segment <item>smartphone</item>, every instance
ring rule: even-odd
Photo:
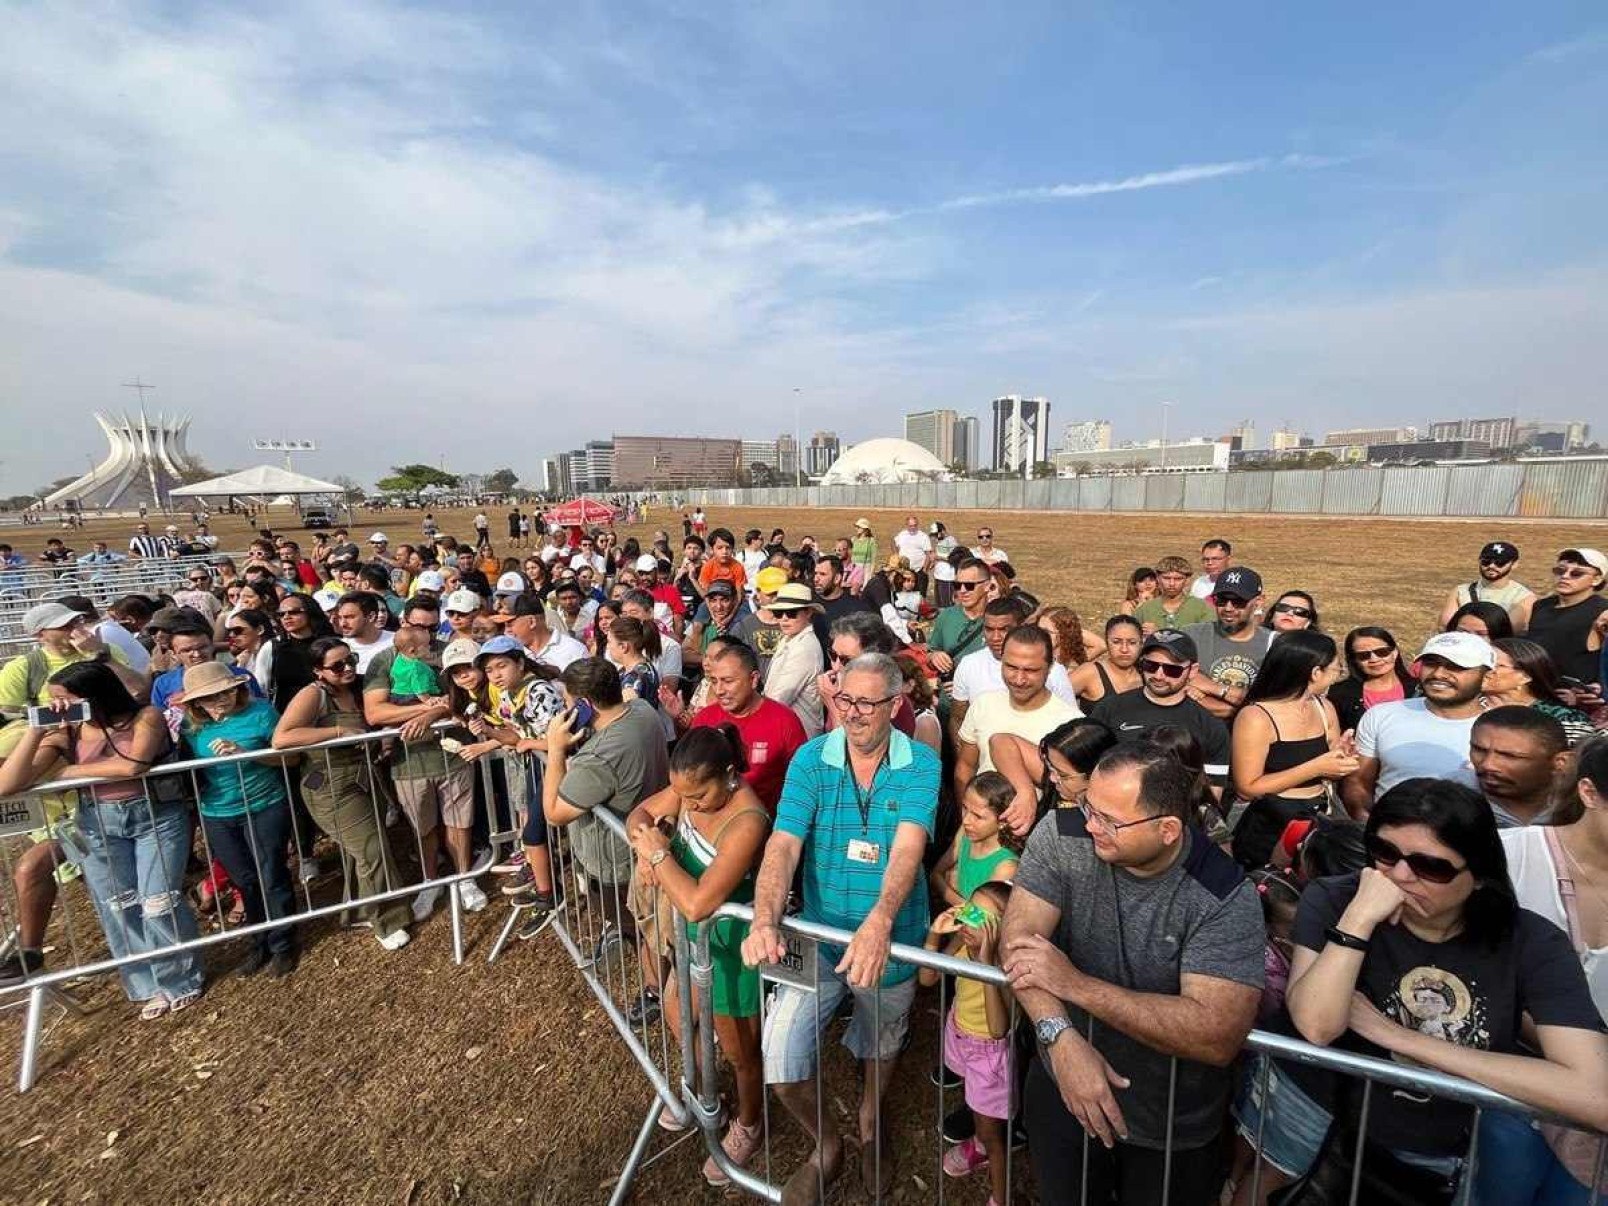
[[[66,724],[87,722],[90,718],[88,702],[80,701],[61,710],[49,706],[29,705],[28,710],[28,726],[36,728],[53,728]]]
[[[571,709],[572,721],[570,728],[570,732],[579,732],[589,727],[595,718],[595,709],[592,703],[585,699],[578,699]]]
[[[1567,675],[1559,675],[1558,682],[1560,686],[1572,690],[1589,690],[1588,684],[1576,677]]]

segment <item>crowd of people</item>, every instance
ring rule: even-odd
[[[476,912],[494,882],[529,939],[551,924],[565,891],[549,848],[560,830],[616,935],[636,943],[648,986],[630,1009],[634,1023],[675,1008],[666,908],[709,930],[715,1027],[736,1086],[722,1149],[740,1167],[760,1152],[767,1085],[814,1145],[786,1183],[785,1202],[812,1202],[853,1163],[867,1191],[886,1190],[894,1169],[883,1112],[922,977],[890,945],[922,946],[1001,969],[1007,986],[959,977],[933,1078],[962,1089],[964,1107],[943,1119],[946,1175],[985,1176],[1002,1203],[1008,1153],[1025,1142],[1043,1201],[1204,1202],[1302,1199],[1323,1176],[1349,1175],[1360,1115],[1353,1085],[1316,1067],[1244,1056],[1251,1026],[1463,1076],[1584,1128],[1608,1129],[1608,705],[1604,701],[1608,557],[1589,546],[1560,551],[1545,594],[1516,581],[1517,547],[1487,543],[1415,656],[1374,623],[1331,636],[1298,579],[1276,592],[1221,539],[1135,570],[1103,623],[1036,595],[983,524],[971,546],[913,515],[883,544],[867,518],[833,541],[713,526],[701,508],[647,541],[581,526],[533,533],[528,515],[508,518],[517,557],[495,557],[483,514],[464,544],[427,522],[418,542],[258,539],[243,560],[190,569],[166,597],[41,603],[24,620],[38,647],[0,669],[0,707],[41,705],[71,723],[15,723],[0,731],[0,795],[67,775],[105,780],[72,805],[63,793],[16,874],[20,935],[8,982],[36,971],[60,871],[81,870],[114,953],[137,953],[195,934],[193,831],[205,833],[204,896],[263,928],[239,971],[287,975],[296,967],[295,888],[337,855],[354,899],[392,892],[361,919],[393,951],[440,905],[443,879]],[[1409,1187],[1416,1201],[1453,1200],[1475,1113],[1425,1096],[1380,1091],[1366,1117],[1367,1177]],[[1475,1202],[1587,1202],[1593,1150],[1580,1132],[1481,1111]],[[816,1103],[819,1021],[841,1008],[864,1081],[847,1135]],[[203,990],[199,963],[185,956],[128,966],[123,985],[149,1019],[188,1007]],[[783,918],[793,914],[853,935],[817,949],[816,992],[762,980],[759,967],[784,955]],[[191,798],[146,771],[188,757],[208,759]],[[487,849],[490,817],[519,831],[514,849]],[[753,903],[752,925],[712,915],[725,902]],[[629,844],[596,818],[602,809],[624,821]]]

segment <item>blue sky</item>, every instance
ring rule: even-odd
[[[1047,394],[1056,420],[1110,416],[1121,439],[1157,435],[1162,401],[1173,402],[1171,430],[1213,435],[1240,418],[1310,430],[1471,414],[1600,415],[1607,372],[1608,18],[1599,4],[1259,6],[1045,4],[886,6],[784,2],[504,6],[8,4],[0,10],[0,404],[10,418],[0,492],[28,489],[83,465],[97,438],[87,413],[135,402],[119,385],[139,374],[159,387],[149,404],[194,415],[193,443],[216,467],[250,464],[252,436],[315,436],[324,447],[304,468],[370,480],[397,460],[440,459],[464,471],[509,464],[532,479],[540,456],[613,431],[767,436],[790,428],[796,388],[806,429],[833,427],[849,440],[899,432],[903,411],[943,405],[978,414],[1000,392]]]

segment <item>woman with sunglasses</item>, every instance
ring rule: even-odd
[[[1320,619],[1314,597],[1303,590],[1289,590],[1280,594],[1264,619],[1264,626],[1277,632],[1304,630],[1320,631]]]
[[[365,897],[404,886],[381,822],[377,775],[366,746],[355,744],[313,751],[304,763],[300,783],[307,810],[318,827],[341,848],[349,888],[355,876],[355,895]],[[275,729],[272,745],[275,750],[294,750],[317,746],[336,737],[353,737],[368,732],[355,655],[343,639],[327,636],[311,643],[315,680],[294,696]],[[408,944],[409,907],[402,899],[394,899],[379,905],[365,905],[358,915],[371,925],[382,947],[394,951]]]
[[[227,639],[227,627],[242,610],[254,610],[266,614],[276,613],[278,605],[278,594],[260,578],[242,582],[233,604],[223,609],[214,622],[216,640],[224,644]]]
[[[1589,698],[1601,700],[1600,663],[1608,621],[1608,599],[1601,593],[1608,582],[1608,555],[1588,547],[1562,550],[1552,571],[1555,593],[1534,602],[1524,635],[1542,646],[1552,657],[1562,675],[1579,680]]]
[[[226,622],[225,631],[229,652],[236,665],[250,672],[260,685],[273,683],[274,643],[274,629],[272,621],[266,613],[255,609],[244,609]]]
[[[1309,1041],[1466,1078],[1588,1127],[1608,1130],[1608,1038],[1567,935],[1547,919],[1518,906],[1492,811],[1477,791],[1447,781],[1421,778],[1404,781],[1380,797],[1369,815],[1364,840],[1371,865],[1356,875],[1315,881],[1303,894],[1297,920],[1287,1010],[1298,1032]],[[1367,1135],[1382,1150],[1370,1153],[1371,1173],[1426,1201],[1451,1201],[1461,1175],[1475,1109],[1426,1096],[1383,1091],[1372,1095]],[[1264,1148],[1285,1173],[1299,1176],[1319,1157],[1318,1145],[1290,1140],[1289,1117],[1322,1107],[1299,1089],[1304,1104],[1293,1098],[1264,1119],[1285,1143]],[[1342,1111],[1341,1136],[1354,1126],[1359,1094],[1338,1090],[1330,1100]],[[1526,1019],[1534,1023],[1535,1054],[1520,1042]],[[1332,1143],[1329,1158],[1350,1160],[1350,1142]]]
[[[1355,730],[1364,712],[1375,705],[1415,697],[1418,693],[1417,683],[1402,663],[1396,640],[1388,630],[1374,625],[1352,629],[1345,638],[1344,649],[1348,675],[1330,688],[1328,698],[1335,710],[1341,731]]]
[[[273,614],[277,624],[270,679],[258,680],[277,711],[283,713],[297,693],[315,681],[315,669],[310,646],[319,638],[334,636],[332,627],[322,608],[307,594],[289,594],[281,601]]]

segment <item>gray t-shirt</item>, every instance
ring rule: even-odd
[[[1201,671],[1216,682],[1227,688],[1247,689],[1255,679],[1275,634],[1272,630],[1254,626],[1249,641],[1235,641],[1222,634],[1217,622],[1186,625],[1183,631],[1192,638],[1197,646]]]
[[[668,757],[663,731],[654,708],[643,700],[632,700],[623,716],[586,740],[569,758],[558,791],[562,801],[583,812],[602,806],[623,820],[642,800],[668,786]],[[575,856],[586,872],[606,885],[628,882],[632,868],[631,849],[591,816],[580,818],[566,827]]]
[[[1165,873],[1146,879],[1098,859],[1080,809],[1059,807],[1040,819],[1029,838],[1013,884],[1060,910],[1054,941],[1081,972],[1128,990],[1177,996],[1183,973],[1210,976],[1262,989],[1265,931],[1261,907],[1253,887],[1233,860],[1192,828],[1186,832],[1184,852]],[[1167,1139],[1169,1058],[1106,1024],[1094,1022],[1092,1042],[1117,1072],[1131,1080],[1130,1088],[1113,1090],[1129,1127],[1129,1143],[1161,1150]],[[1179,1059],[1173,1143],[1190,1149],[1212,1141],[1220,1133],[1233,1080],[1232,1070]],[[1068,1003],[1067,1011],[1078,1033],[1089,1038],[1091,1018]]]

